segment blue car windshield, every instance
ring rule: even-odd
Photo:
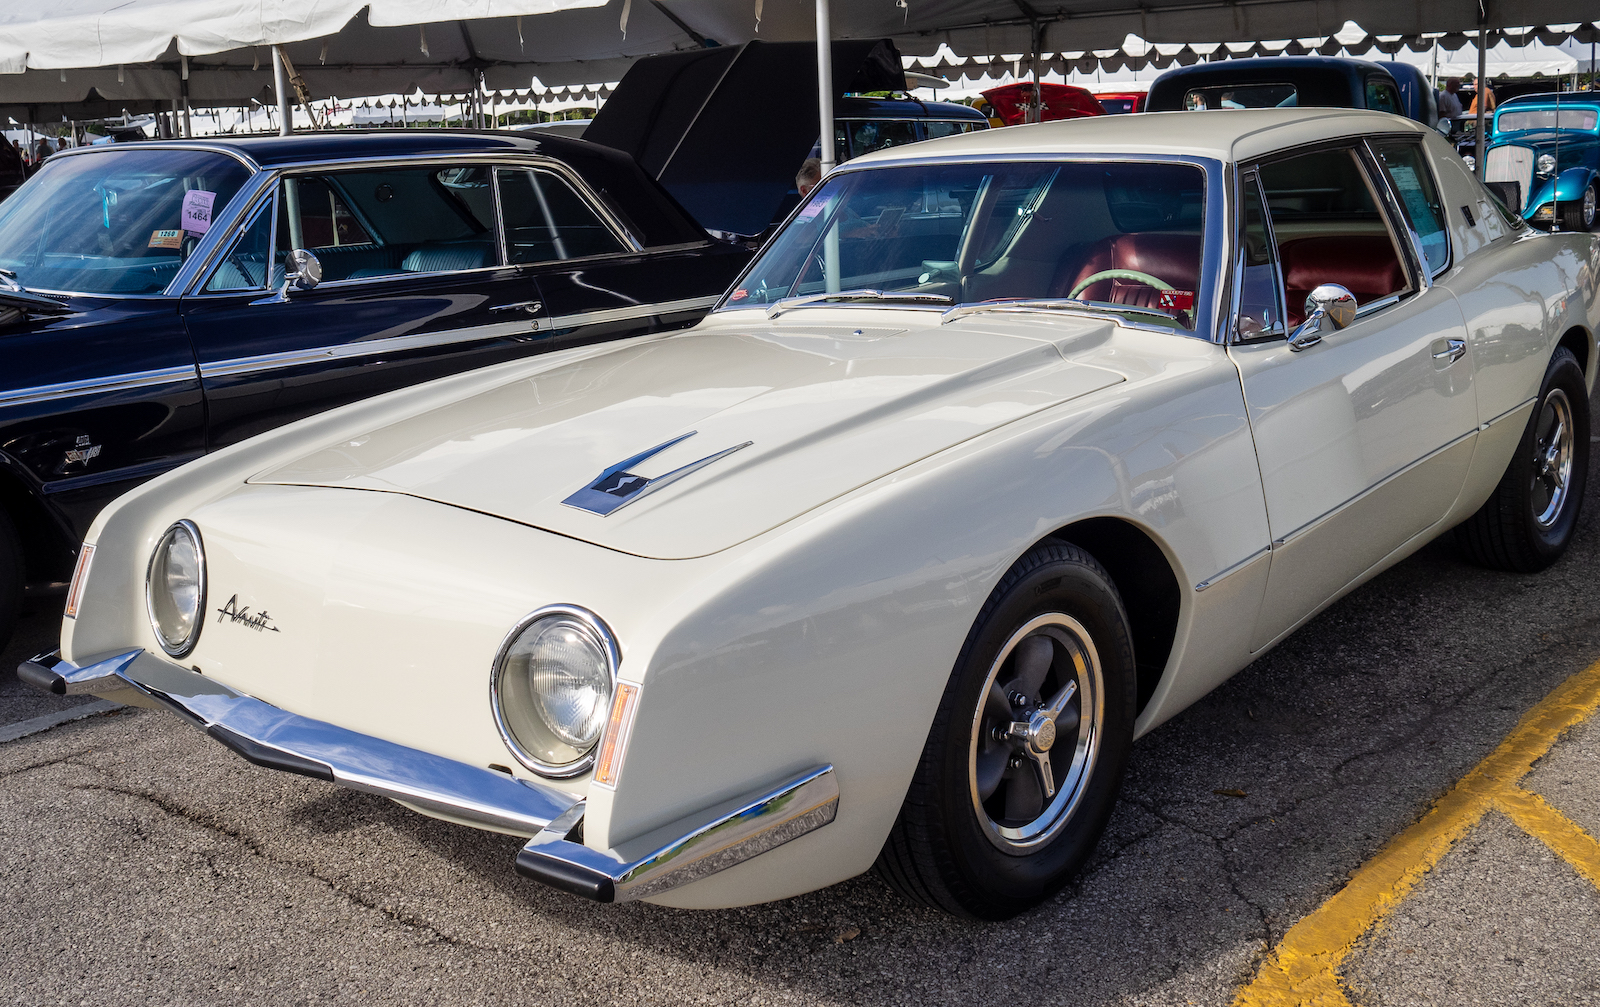
[[[249,177],[251,172],[235,158],[208,151],[148,148],[72,155],[55,159],[0,205],[0,264],[29,289],[104,294],[149,294],[164,290],[201,236]]]
[[[1070,299],[1136,309],[1192,330],[1202,264],[1205,178],[1200,167],[1177,163],[1023,161],[887,167],[840,172],[824,181],[766,249],[721,307],[727,309],[766,305],[785,298],[869,290],[935,304],[1014,299]]]
[[[1588,131],[1595,131],[1600,114],[1594,107],[1578,107],[1566,108],[1546,108],[1500,112],[1495,127],[1501,132],[1562,129]]]

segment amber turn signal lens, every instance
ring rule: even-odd
[[[614,786],[626,753],[626,748],[631,733],[640,685],[619,681],[601,745],[595,773],[595,782],[607,786]]]
[[[75,619],[96,546],[84,544],[81,548],[70,586],[64,613],[66,617]]]

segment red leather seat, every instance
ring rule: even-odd
[[[1331,235],[1290,239],[1280,244],[1280,259],[1284,275],[1287,319],[1291,328],[1304,320],[1304,300],[1314,287],[1323,283],[1337,283],[1349,289],[1360,306],[1405,289],[1408,281],[1388,235]]]
[[[1178,290],[1192,293],[1197,290],[1202,242],[1201,234],[1149,232],[1118,235],[1099,242],[1077,269],[1069,267],[1059,274],[1051,296],[1066,297],[1082,281],[1095,273],[1112,269],[1129,269],[1149,274],[1169,284]],[[1158,307],[1159,290],[1130,279],[1108,279],[1096,281],[1076,296],[1085,299],[1143,307]]]

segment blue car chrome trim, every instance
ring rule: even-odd
[[[606,516],[634,501],[697,471],[753,443],[748,441],[729,447],[656,477],[643,477],[625,470],[694,435],[698,431],[689,431],[610,466],[589,484],[563,500],[563,504],[602,516]]]
[[[96,657],[80,666],[51,653],[21,664],[17,675],[33,686],[61,695],[112,693],[130,689],[179,714],[253,763],[328,781],[513,834],[532,836],[580,802],[580,796],[383,740],[289,712],[243,694],[209,678],[177,666],[140,648]]]
[[[581,826],[586,802],[578,803],[523,847],[516,859],[517,872],[564,891],[604,903],[623,903],[657,895],[732,867],[831,823],[837,814],[839,788],[832,765],[808,771],[773,788],[732,800],[608,850],[596,850],[567,837]]]
[[[196,372],[192,364],[54,384],[0,391],[0,405],[19,405],[92,394],[101,394],[196,379]]]

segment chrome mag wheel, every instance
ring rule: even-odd
[[[1005,853],[1024,857],[1049,840],[1070,820],[1093,772],[1104,727],[1105,687],[1100,659],[1090,635],[1079,621],[1058,612],[1035,617],[1014,633],[993,661],[973,716],[968,762],[969,787],[976,817],[989,841]]]
[[[1531,502],[1535,520],[1541,528],[1550,528],[1560,517],[1570,491],[1575,443],[1574,426],[1571,403],[1564,390],[1553,387],[1543,401],[1534,440]],[[1591,189],[1588,198],[1592,204],[1594,194]]]

